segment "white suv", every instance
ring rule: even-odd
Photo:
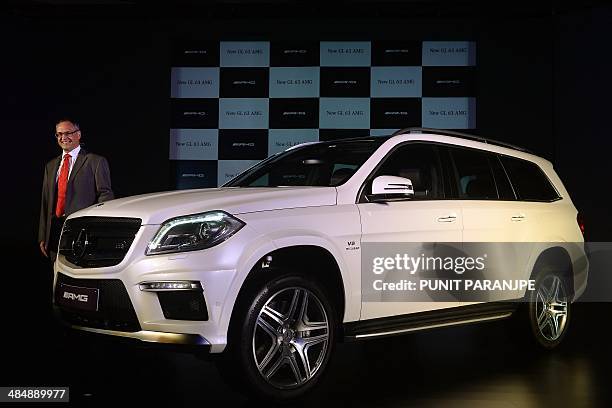
[[[262,161],[220,188],[166,192],[122,198],[89,207],[69,216],[64,226],[55,268],[54,303],[60,319],[76,329],[149,342],[198,345],[211,354],[220,354],[221,367],[238,374],[252,392],[276,400],[300,396],[317,383],[328,362],[336,341],[372,338],[424,329],[505,318],[518,311],[529,319],[536,341],[548,348],[558,345],[568,328],[571,303],[585,291],[588,267],[578,213],[550,162],[513,146],[459,133],[426,129],[406,129],[388,137],[357,138],[299,145]],[[364,249],[371,243],[417,243],[533,243],[522,265],[505,277],[535,281],[535,289],[520,288],[492,301],[467,301],[458,297],[412,301],[410,293],[389,299],[363,296],[371,271],[363,261]],[[520,299],[528,302],[505,302]]]

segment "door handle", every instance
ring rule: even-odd
[[[517,222],[525,220],[525,215],[521,213],[522,214],[518,214],[511,217],[511,219],[513,222]]]
[[[441,217],[438,217],[437,220],[439,222],[454,222],[457,218],[456,214],[449,214],[449,215]]]

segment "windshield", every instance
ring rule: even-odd
[[[267,159],[227,183],[225,187],[265,187],[288,186],[337,186],[344,183],[371,155],[386,139],[382,138],[338,141],[303,145],[278,154]]]

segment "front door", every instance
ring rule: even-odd
[[[387,255],[386,249],[393,248],[392,252],[403,247],[408,248],[409,255],[436,255],[436,243],[461,243],[463,223],[460,201],[446,198],[449,194],[445,176],[446,166],[442,165],[441,156],[436,145],[420,142],[409,142],[394,148],[368,179],[359,197],[358,204],[362,227],[362,238],[361,247],[364,255],[376,248]],[[421,290],[416,293],[405,290],[379,290],[374,288],[373,278],[375,274],[369,277],[362,275],[362,320],[407,314],[423,311],[459,306],[464,303],[452,301],[452,297],[448,297],[442,302],[436,295],[428,298],[427,291]],[[384,175],[397,176],[411,179],[415,195],[399,200],[377,200],[370,197],[372,180],[376,177]],[[404,272],[385,270],[385,281],[392,282],[394,272],[399,278]],[[372,265],[362,264],[362,274],[373,274]]]

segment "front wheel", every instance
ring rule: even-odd
[[[546,348],[554,348],[562,341],[568,330],[571,313],[571,302],[568,295],[567,286],[562,276],[551,272],[540,276],[536,281],[536,290],[531,293],[529,305],[529,312],[531,328],[537,342],[542,346]]]
[[[248,388],[260,397],[281,401],[299,397],[309,390],[318,382],[328,363],[335,340],[336,324],[336,315],[328,296],[316,282],[297,275],[277,278],[265,284],[252,298],[242,322],[231,340],[234,346],[229,351],[234,353],[235,367],[243,372]]]

